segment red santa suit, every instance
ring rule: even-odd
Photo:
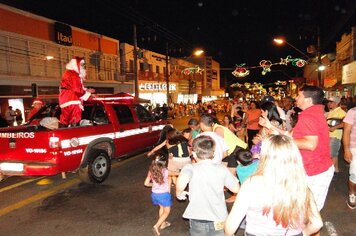
[[[66,70],[62,76],[60,87],[59,104],[61,108],[60,123],[67,126],[70,125],[75,125],[80,122],[83,108],[82,102],[88,100],[91,95],[83,85],[83,81],[86,77],[85,62],[83,58],[75,57],[66,65]]]
[[[32,107],[28,115],[28,119],[29,121],[32,117],[34,115],[41,109],[44,104],[43,100],[37,98],[35,99],[34,99],[32,103]],[[32,125],[32,122],[31,123]]]

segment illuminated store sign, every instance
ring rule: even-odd
[[[139,87],[141,89],[139,90],[152,91],[163,90],[167,90],[167,84],[165,83],[141,83]],[[171,84],[170,82],[169,86],[169,90],[172,91],[176,91],[176,84]]]
[[[70,26],[62,23],[56,22],[54,24],[55,37],[55,41],[59,44],[67,46],[72,46],[73,41],[72,38],[72,30]]]

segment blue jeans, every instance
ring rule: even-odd
[[[215,223],[211,221],[207,221],[190,219],[189,221],[190,227],[190,236],[224,236],[224,231],[223,229],[219,230],[215,230],[214,224]]]

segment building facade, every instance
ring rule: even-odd
[[[325,70],[321,71],[321,78],[323,87],[326,91],[328,96],[336,96],[351,97],[356,95],[356,65],[355,61],[356,51],[356,43],[355,39],[356,35],[356,27],[352,27],[351,32],[343,34],[340,41],[336,42],[336,53],[331,53],[323,55],[321,59],[321,64],[325,66]],[[305,67],[304,72],[304,76],[306,79],[307,84],[316,85],[318,84],[318,63],[310,63]]]
[[[199,66],[203,71],[202,72],[202,77],[201,86],[202,90],[199,99],[203,102],[215,100],[219,98],[221,98],[225,96],[225,89],[221,89],[220,86],[220,64],[211,57],[209,56],[205,56],[201,57],[190,57],[188,60],[194,64]]]
[[[111,38],[58,22],[26,12],[0,4],[0,101],[2,105],[1,110],[2,115],[7,107],[11,105],[22,110],[24,114],[30,107],[34,96],[46,99],[57,99],[59,92],[59,85],[62,74],[65,70],[65,66],[73,56],[77,56],[85,58],[87,66],[87,79],[85,83],[87,87],[95,87],[98,94],[112,94],[120,91],[124,91],[132,87],[132,83],[126,82],[120,74],[119,41]]]
[[[1,114],[4,114],[8,106],[12,106],[21,110],[25,117],[31,106],[34,97],[42,98],[51,102],[57,100],[59,93],[59,84],[67,63],[75,56],[83,57],[86,61],[87,75],[85,86],[94,88],[99,96],[121,92],[134,93],[135,89],[134,56],[134,47],[115,39],[59,22],[1,4],[0,5],[0,92]],[[153,104],[160,104],[167,103],[167,88],[166,63],[168,62],[169,103],[194,103],[198,101],[215,99],[225,93],[219,88],[220,80],[220,65],[210,57],[200,58],[196,60],[171,58],[164,55],[147,50],[138,49],[137,70],[139,97],[151,100]],[[198,66],[200,70],[195,70]]]
[[[198,57],[178,58],[168,57],[168,70],[169,92],[169,103],[195,103],[199,101],[203,101],[215,100],[219,97],[224,95],[224,90],[220,90],[220,65],[210,57]],[[137,49],[138,53],[137,64],[137,73],[139,88],[139,97],[151,100],[153,104],[167,104],[166,55],[161,54],[143,49]],[[130,81],[134,80],[134,46],[126,43],[120,43],[121,73]]]

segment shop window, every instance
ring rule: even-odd
[[[35,57],[37,55],[28,54],[29,50],[27,45],[27,41],[19,39],[11,38],[9,40],[9,53],[8,53],[10,73],[12,74],[16,74],[29,75],[30,72],[29,67],[29,58]]]
[[[47,60],[46,63],[46,74],[48,77],[52,77],[57,78],[61,77],[61,71],[60,52],[60,48],[52,46],[48,46],[47,44],[46,49],[46,56],[53,56],[53,59],[51,60]]]
[[[114,108],[118,119],[120,124],[125,124],[134,123],[134,119],[130,109],[127,105],[115,105]]]

